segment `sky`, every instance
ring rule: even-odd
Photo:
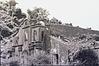
[[[64,23],[71,23],[75,26],[79,26],[83,28],[90,28],[90,27],[94,30],[99,30],[99,0],[16,0],[17,4],[18,3],[16,7],[20,7],[22,10],[22,11],[26,13],[27,11],[27,9],[31,9],[31,10],[35,7],[41,7],[45,9],[48,9],[46,10],[50,13],[49,17],[51,18],[54,17],[60,20]],[[5,0],[0,0],[0,1],[4,1]]]

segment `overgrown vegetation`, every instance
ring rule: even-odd
[[[10,66],[21,66],[17,63],[19,62],[12,62],[14,61],[10,62]]]
[[[78,61],[78,65],[76,66],[98,66],[98,59],[99,61],[97,54],[95,53],[96,52],[91,49],[82,49],[84,50],[80,50],[74,57],[74,61]]]
[[[20,8],[16,8],[15,10],[11,10],[9,7],[9,3],[4,3],[0,2],[0,42],[2,39],[3,41],[5,37],[6,40],[6,37],[10,37],[10,38],[15,36],[18,32],[20,28],[24,23],[25,22],[29,22],[31,23],[29,24],[33,24],[30,22],[36,22],[35,23],[42,21],[45,23],[49,23],[51,27],[50,26],[51,34],[55,35],[53,36],[71,37],[69,36],[73,37],[77,35],[78,34],[82,34],[86,33],[87,34],[88,32],[92,34],[95,33],[99,35],[99,32],[97,31],[93,31],[84,29],[77,27],[73,27],[71,23],[69,24],[67,25],[69,26],[64,25],[60,25],[62,24],[62,22],[55,18],[52,18],[50,21],[48,17],[49,14],[46,9],[40,8],[36,8],[33,10],[27,10],[27,11],[29,18],[27,17],[25,13],[22,12]],[[97,63],[98,65],[98,59],[97,55],[93,50],[89,49],[84,49],[86,50],[82,50],[77,53],[74,57],[74,61],[77,61],[75,60],[79,61],[78,65],[76,66],[79,66],[80,63],[80,66],[98,66]],[[34,58],[33,59],[31,66],[39,64],[51,64],[51,59],[50,55],[40,55]],[[11,61],[10,66],[18,66],[20,65],[16,62],[12,62]],[[86,36],[82,36],[78,38],[82,40],[85,38],[86,38]],[[98,41],[99,41],[99,37],[96,37],[95,40]],[[4,42],[7,43],[7,41]],[[31,21],[34,20],[36,21]],[[11,5],[10,6],[11,8]],[[91,65],[90,64],[91,62]]]

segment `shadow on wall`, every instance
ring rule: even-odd
[[[81,50],[77,53],[76,54],[73,58],[74,62],[77,62],[77,66],[99,66],[98,63],[99,59],[98,58],[97,52],[96,54],[92,49],[83,49],[85,50]]]

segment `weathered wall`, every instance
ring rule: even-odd
[[[64,42],[60,39],[56,37],[52,36],[49,37],[51,37],[50,42],[51,40],[51,53],[53,57],[55,55],[53,54],[58,54],[58,59],[54,60],[52,60],[52,63],[55,64],[56,63],[57,65],[56,61],[58,60],[58,64],[66,64],[68,61],[68,47],[65,42]],[[67,42],[67,44],[68,44],[68,43]]]

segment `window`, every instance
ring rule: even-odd
[[[25,41],[29,40],[28,39],[28,34],[29,33],[25,32]]]
[[[36,41],[37,32],[38,31],[34,30],[33,35],[33,40]]]
[[[42,31],[41,34],[41,41],[43,41],[44,37],[44,31]]]

